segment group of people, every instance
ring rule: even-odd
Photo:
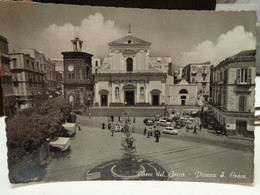
[[[121,124],[125,123],[123,122],[125,121],[122,121],[120,116],[118,116],[118,120],[119,124],[117,122],[114,126],[113,122],[115,122],[115,119],[113,115],[109,116],[108,117],[108,121],[107,128],[110,132],[111,130],[111,136],[114,136],[114,132],[122,132],[126,131],[125,126]],[[129,116],[127,119],[128,124],[131,124],[131,122],[135,123],[137,118],[133,117],[133,122]],[[106,129],[106,126],[104,122],[101,125],[101,129],[104,130]],[[135,131],[135,127],[133,124],[131,128],[132,133],[136,132]],[[127,130],[129,130],[128,128]]]
[[[147,134],[147,138],[149,138],[153,136],[153,132],[151,128],[149,128],[145,127],[144,130],[144,135],[146,136]],[[160,132],[156,127],[155,125],[154,127],[154,137],[156,138],[155,142],[159,142],[160,135],[161,133]]]

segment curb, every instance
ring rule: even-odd
[[[247,138],[239,137],[231,136],[227,136],[228,138],[233,139],[243,140],[248,141],[254,141],[254,138]]]

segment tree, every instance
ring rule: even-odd
[[[136,148],[134,145],[135,140],[131,135],[131,133],[129,129],[128,121],[128,117],[126,113],[124,113],[122,123],[124,123],[124,135],[125,135],[122,140],[121,144],[123,152],[123,156],[119,161],[116,167],[116,171],[121,174],[126,175],[134,175],[139,170],[140,166],[136,153]]]
[[[58,99],[52,99],[39,102],[32,108],[25,109],[19,112],[16,116],[12,118],[8,118],[6,122],[7,139],[9,168],[10,168],[17,163],[22,160],[25,155],[37,149],[45,142],[47,138],[53,138],[65,135],[66,130],[63,128],[62,123],[66,118],[67,115],[69,115],[71,109],[69,103],[65,101]]]

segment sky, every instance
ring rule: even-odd
[[[78,34],[83,43],[83,51],[93,54],[96,57],[108,57],[109,53],[108,43],[127,35],[128,29],[130,23],[132,35],[152,43],[150,50],[150,56],[171,56],[173,64],[180,66],[184,66],[190,63],[196,63],[210,61],[215,65],[226,58],[246,49],[254,49],[256,44],[256,33],[255,29],[256,19],[256,15],[255,11],[233,12],[181,11],[117,8],[94,7],[86,6],[45,4],[43,5],[36,3],[1,3],[0,4],[0,34],[8,38],[9,44],[9,51],[11,52],[20,48],[34,48],[45,53],[49,58],[58,59],[62,58],[61,51],[72,51],[72,45],[70,41]]]

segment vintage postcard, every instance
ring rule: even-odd
[[[256,58],[256,11],[231,12],[199,11],[184,11],[116,8],[28,3],[2,3],[0,7],[0,29],[1,62],[4,111],[6,118],[9,178],[11,183],[70,181],[122,180],[135,181],[185,181],[242,184],[251,185],[254,181],[254,131]]]

